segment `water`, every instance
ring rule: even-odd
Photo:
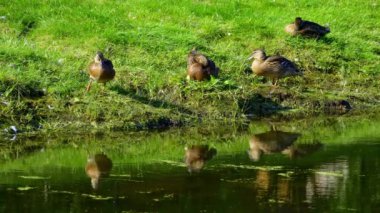
[[[313,120],[279,123],[273,125],[266,123],[254,123],[244,127],[225,126],[212,128],[199,127],[173,130],[164,132],[128,134],[112,134],[90,133],[85,136],[71,134],[66,136],[56,135],[17,139],[10,144],[9,139],[0,143],[2,158],[0,172],[0,212],[7,212],[192,212],[378,212],[380,207],[380,143],[379,120],[340,118],[322,118]]]

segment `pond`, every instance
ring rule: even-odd
[[[278,122],[260,121],[238,126],[228,124],[209,126],[203,125],[150,133],[146,132],[129,133],[115,132],[71,132],[64,134],[45,133],[40,135],[18,136],[6,136],[0,143],[0,212],[91,212],[95,211],[110,212],[348,212],[374,212],[380,208],[380,134],[379,128],[380,119],[340,116]]]

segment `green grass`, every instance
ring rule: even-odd
[[[239,117],[244,113],[273,114],[269,109],[278,106],[290,107],[308,112],[314,110],[314,106],[327,100],[347,99],[358,108],[378,103],[379,95],[380,50],[379,45],[380,25],[379,4],[374,1],[289,1],[192,1],[188,0],[172,1],[168,0],[156,1],[77,1],[71,0],[33,1],[0,2],[0,40],[0,126],[14,124],[27,131],[39,128],[40,124],[47,129],[83,126],[94,126],[115,129],[142,129],[164,125],[179,125],[203,118],[229,119]],[[284,79],[280,81],[281,88],[269,97],[270,88],[260,79],[253,80],[251,76],[246,74],[250,64],[245,60],[255,48],[265,48],[268,54],[280,53],[298,64],[305,73],[304,78]],[[214,60],[221,69],[220,78],[209,82],[186,82],[186,55],[194,46]],[[83,95],[88,79],[86,68],[98,49],[114,62],[117,78],[102,91],[102,85],[95,85],[89,94]],[[285,25],[293,21],[296,15],[322,24],[329,23],[332,32],[320,41],[289,37],[283,30]]]

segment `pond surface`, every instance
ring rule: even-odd
[[[13,138],[9,136],[0,143],[1,154],[0,163],[0,212],[180,212],[378,212],[380,208],[380,142],[379,119],[335,118],[325,118],[278,123],[254,122],[245,126],[224,125],[219,127],[197,127],[150,133],[96,133],[57,135],[48,135]]]

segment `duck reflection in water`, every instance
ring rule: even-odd
[[[256,134],[250,139],[249,143],[249,147],[248,154],[251,160],[256,161],[260,160],[262,154],[267,154],[283,152],[293,145],[293,144],[302,134],[288,132],[278,131],[273,128],[269,131],[264,133]]]
[[[322,143],[318,141],[306,144],[293,144],[302,134],[297,133],[278,131],[274,127],[269,131],[264,133],[256,134],[250,139],[249,143],[249,147],[248,154],[251,160],[256,161],[260,159],[263,154],[280,153],[287,155],[291,158],[295,158],[304,156],[312,153],[318,150],[323,147]]]
[[[103,154],[96,154],[88,157],[87,162],[85,169],[87,176],[91,178],[91,184],[93,189],[97,189],[98,188],[99,180],[100,178],[107,177],[109,174],[112,168],[112,163],[111,159],[109,159],[107,155]]]
[[[315,152],[323,147],[323,145],[321,142],[317,141],[314,142],[306,144],[294,144],[292,145],[288,148],[282,151],[282,153],[287,155],[291,158],[296,158],[305,156]]]
[[[210,149],[208,145],[193,145],[189,147],[185,146],[185,163],[190,173],[195,172],[199,172],[204,166],[205,162],[209,161],[210,160],[215,156],[217,152],[215,148],[211,148]]]

